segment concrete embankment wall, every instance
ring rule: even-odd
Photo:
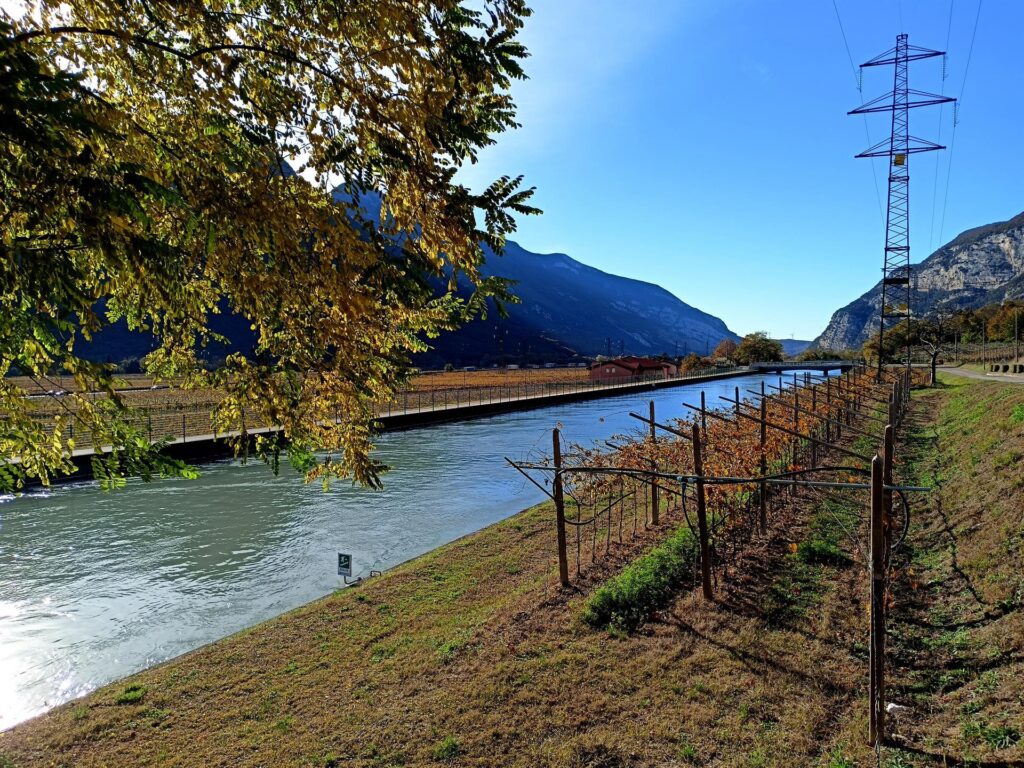
[[[660,389],[749,375],[751,371],[744,369],[733,369],[724,372],[691,377],[644,381],[631,384],[589,388],[500,400],[486,400],[480,403],[458,405],[453,407],[413,410],[381,416],[378,420],[384,431],[404,430],[430,425],[485,417],[502,413],[531,410],[562,404],[648,392]],[[192,462],[220,459],[231,456],[234,448],[223,438],[211,435],[190,437],[185,440],[179,439],[163,448],[166,455]],[[59,482],[79,481],[92,477],[91,450],[72,457],[77,469],[74,474],[60,478]]]

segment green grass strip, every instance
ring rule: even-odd
[[[698,542],[687,526],[677,529],[661,544],[633,562],[593,593],[584,609],[583,620],[592,627],[632,632],[645,622],[651,613],[669,602],[677,589],[688,581],[699,554]]]

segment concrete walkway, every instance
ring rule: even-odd
[[[986,381],[996,381],[1004,383],[1009,383],[1024,384],[1024,375],[985,373],[966,368],[954,367],[946,367],[940,366],[937,370],[955,375],[977,380]]]

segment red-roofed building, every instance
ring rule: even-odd
[[[628,356],[595,362],[590,365],[590,381],[615,381],[671,378],[676,375],[676,366],[670,363],[651,358],[644,358],[633,356]]]

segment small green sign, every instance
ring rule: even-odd
[[[352,555],[338,552],[338,575],[347,576],[352,576]]]

